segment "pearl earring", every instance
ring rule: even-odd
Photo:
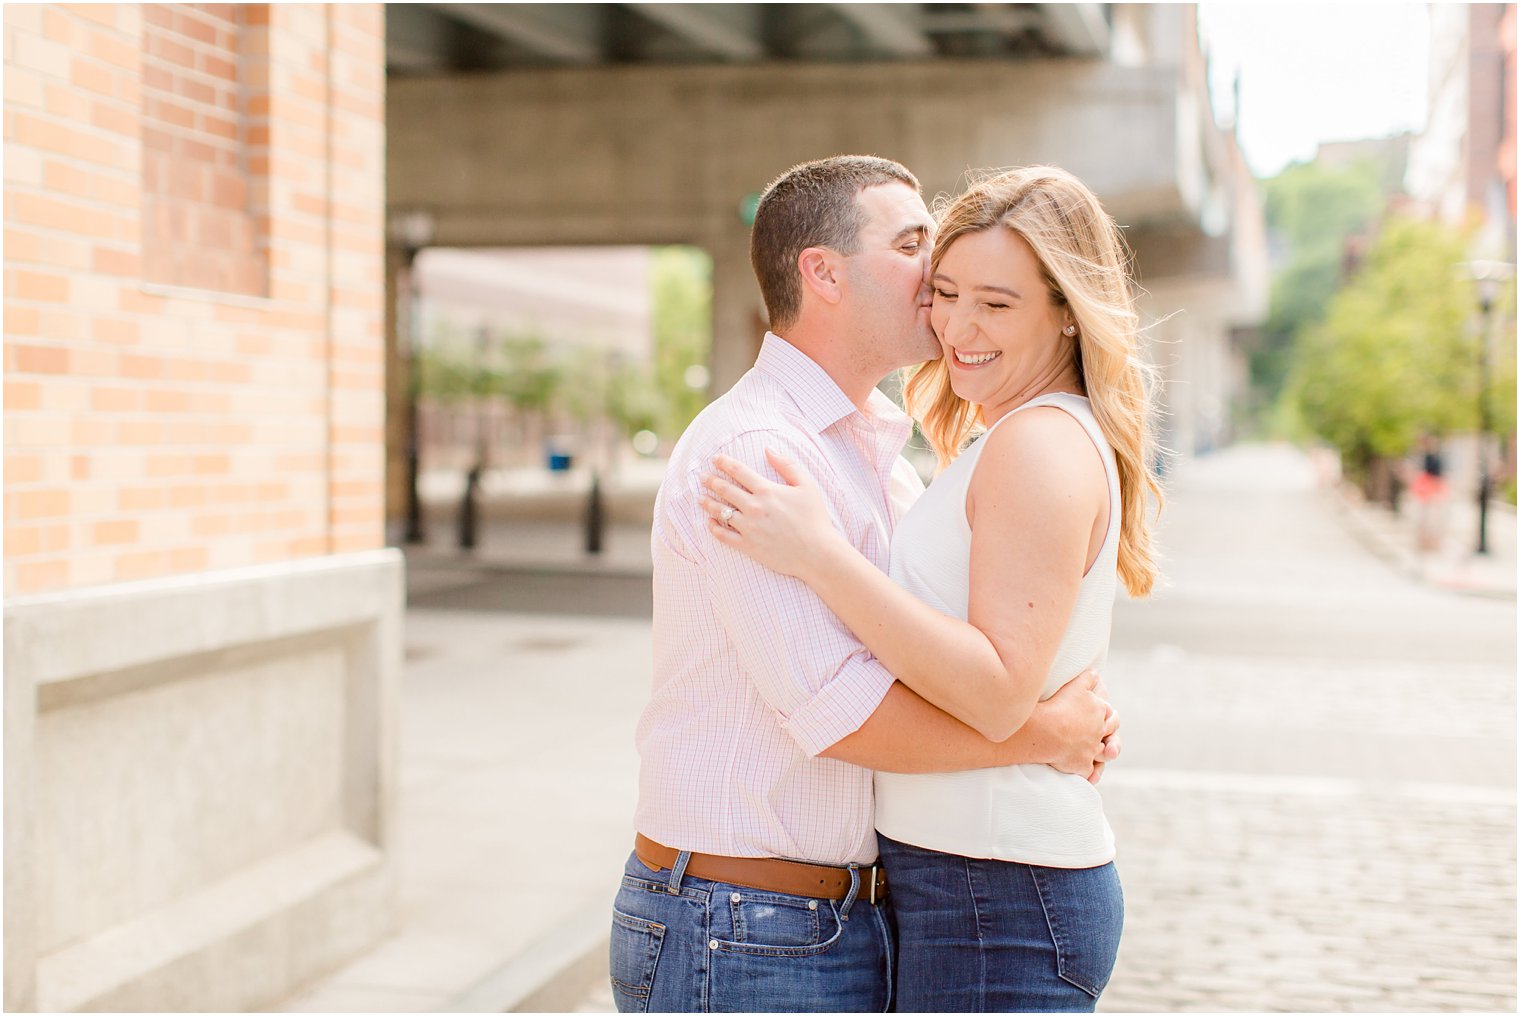
[[[1062,330],[1067,337],[1075,336],[1077,330],[1075,325],[1068,325]]]

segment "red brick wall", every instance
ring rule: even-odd
[[[383,13],[378,5],[243,5],[238,8],[127,5],[9,5],[4,16],[4,226],[5,592],[9,595],[368,548],[382,544],[383,406]],[[157,213],[174,194],[174,175],[193,172],[199,182],[184,219],[212,212],[251,224],[242,246],[201,224],[162,230]],[[173,113],[167,97],[195,81],[226,80],[229,50],[238,89],[216,87],[177,131],[153,135]],[[213,254],[258,265],[257,280],[220,270],[212,278],[184,267]],[[240,188],[211,171],[233,146],[226,120],[236,120]],[[198,141],[210,158],[179,158],[178,144]]]
[[[1501,90],[1502,116],[1502,134],[1498,154],[1498,170],[1506,185],[1507,207],[1511,217],[1517,213],[1516,194],[1516,4],[1505,5],[1499,33],[1499,43],[1503,58]],[[1511,223],[1511,237],[1514,230]]]
[[[267,203],[268,116],[249,116],[249,105],[267,109],[268,5],[185,5],[145,4],[143,8],[142,86],[143,276],[151,282],[263,296],[267,288],[266,238],[258,232],[250,193]]]
[[[1471,4],[1468,8],[1468,123],[1465,141],[1466,195],[1469,211],[1484,217],[1490,208],[1490,192],[1498,169],[1504,122],[1504,62],[1502,21],[1506,12],[1506,6],[1495,4]]]

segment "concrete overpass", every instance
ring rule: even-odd
[[[1266,272],[1259,203],[1231,133],[1214,124],[1191,5],[1093,4],[552,4],[388,5],[387,202],[392,221],[421,231],[394,230],[388,275],[401,278],[408,244],[462,246],[692,243],[710,253],[714,267],[713,391],[724,391],[751,363],[766,322],[748,262],[744,200],[796,162],[843,152],[867,152],[899,159],[915,171],[929,195],[957,193],[968,170],[1042,162],[1060,164],[1087,180],[1125,229],[1146,291],[1142,309],[1153,322],[1151,354],[1167,373],[1168,442],[1187,455],[1228,438],[1228,399],[1241,377],[1229,333],[1265,315]],[[391,413],[389,517],[398,519],[403,503],[405,417]],[[405,358],[392,356],[391,406],[404,405]]]

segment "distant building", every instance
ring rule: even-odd
[[[1321,143],[1317,148],[1313,161],[1323,167],[1340,169],[1352,167],[1359,163],[1370,161],[1384,169],[1383,181],[1386,192],[1402,191],[1408,168],[1410,148],[1415,136],[1411,131],[1386,137]]]
[[[1500,26],[1500,44],[1503,56],[1503,82],[1500,97],[1503,104],[1502,135],[1498,153],[1499,173],[1505,184],[1509,213],[1512,220],[1517,216],[1516,170],[1517,135],[1516,122],[1517,87],[1516,68],[1516,5],[1507,5]]]
[[[631,360],[647,360],[652,352],[653,330],[650,250],[646,247],[575,247],[499,249],[429,248],[417,256],[416,278],[420,300],[420,342],[427,344],[448,338],[486,344],[508,336],[535,336],[556,344],[616,351]]]
[[[1405,189],[1436,216],[1455,225],[1479,224],[1484,255],[1513,261],[1515,244],[1515,6],[1495,4],[1430,4],[1431,51],[1429,116],[1426,129],[1411,143]]]

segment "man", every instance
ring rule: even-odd
[[[1024,762],[1049,762],[1069,771],[1092,771],[1115,724],[1086,674],[1047,701],[1012,739],[994,744],[897,683],[802,582],[767,571],[709,537],[699,481],[714,454],[725,454],[767,472],[765,448],[790,456],[819,482],[838,526],[858,549],[884,568],[894,522],[923,486],[900,456],[912,423],[874,387],[892,370],[933,358],[941,351],[929,325],[928,263],[934,225],[912,173],[887,159],[847,156],[800,165],[773,182],[760,201],[752,234],[752,259],[772,325],[752,370],[697,418],[677,445],[656,503],[653,534],[655,679],[637,735],[642,760],[636,843],[614,909],[610,977],[622,1011],[884,1011],[889,1004],[890,950],[884,874],[875,865],[871,770],[950,771]]]

